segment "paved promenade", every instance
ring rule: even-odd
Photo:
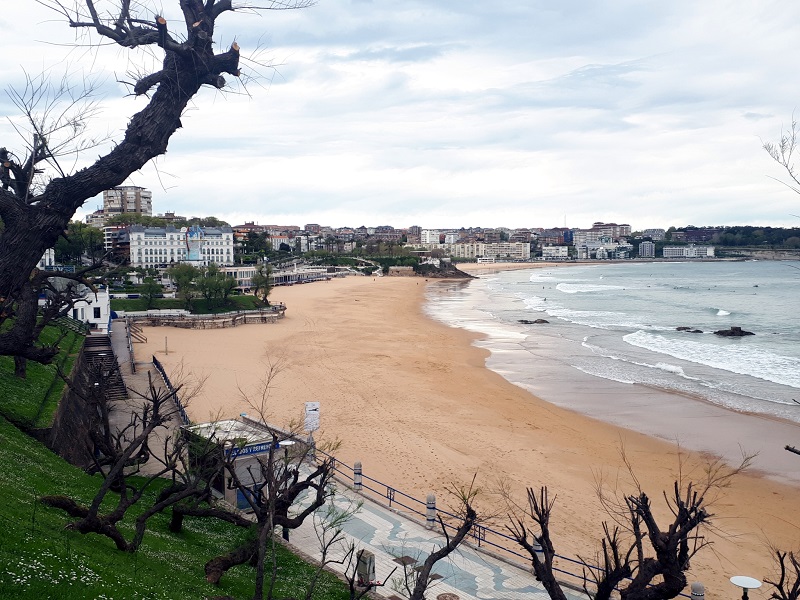
[[[355,543],[356,548],[372,552],[375,556],[376,580],[383,582],[389,580],[385,586],[375,591],[385,598],[402,598],[408,596],[393,590],[392,580],[402,580],[403,570],[402,562],[414,564],[423,562],[429,553],[441,547],[444,538],[435,530],[428,530],[420,523],[362,496],[343,486],[339,486],[335,502],[338,509],[345,510],[363,501],[361,508],[342,528],[347,540]],[[464,544],[447,558],[440,561],[434,568],[434,580],[429,586],[427,595],[428,599],[455,600],[523,600],[548,600],[549,596],[529,571],[484,553],[469,545]],[[320,560],[320,543],[312,519],[308,519],[300,528],[291,532],[290,545],[315,559]],[[569,599],[586,600],[585,595],[568,591]],[[332,564],[330,568],[340,573],[344,572],[345,565]]]

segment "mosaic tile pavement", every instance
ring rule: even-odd
[[[339,487],[333,504],[340,510],[349,510],[362,501],[359,511],[343,524],[342,531],[347,541],[353,541],[358,549],[368,550],[375,555],[376,580],[388,583],[376,591],[385,598],[400,598],[406,596],[395,591],[402,577],[404,561],[411,568],[443,544],[443,537],[437,533],[387,507],[361,497],[349,489]],[[434,568],[434,581],[429,585],[427,597],[431,599],[452,600],[549,600],[548,596],[529,571],[493,557],[470,546],[463,545],[448,557],[438,562]],[[308,519],[300,528],[291,532],[290,544],[317,560],[321,559],[319,531],[312,519]],[[341,559],[344,554],[344,543],[330,551],[329,558]],[[345,572],[346,564],[330,564],[333,570],[341,573]],[[585,600],[584,596],[571,593],[570,600]]]

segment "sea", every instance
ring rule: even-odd
[[[602,419],[606,411],[614,416],[607,420],[634,429],[644,416],[631,407],[613,411],[592,403],[592,388],[660,391],[723,409],[800,424],[800,330],[797,323],[800,304],[800,261],[706,261],[702,262],[646,262],[586,264],[497,272],[467,281],[448,281],[429,288],[426,309],[429,316],[446,324],[482,334],[475,344],[490,351],[486,366],[540,398]],[[737,326],[755,334],[743,337],[720,337],[713,332]],[[557,381],[548,375],[548,364],[562,372]],[[609,394],[598,395],[598,402],[608,403]],[[541,318],[548,323],[525,324]]]

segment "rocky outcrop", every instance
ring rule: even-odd
[[[736,326],[732,326],[729,330],[719,330],[714,332],[715,335],[726,337],[741,337],[751,335],[756,335],[752,332],[746,331],[740,327]]]
[[[545,319],[539,319],[534,320],[520,319],[519,318],[518,322],[524,324],[545,324],[549,323],[549,321]]]
[[[430,263],[419,265],[417,272],[418,275],[428,278],[466,279],[474,279],[475,277],[465,272],[460,270],[451,263],[443,263],[438,267]]]
[[[693,328],[686,326],[680,326],[675,329],[678,331],[682,331],[690,333],[703,333],[703,331],[699,329]]]

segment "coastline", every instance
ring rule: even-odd
[[[150,328],[146,332],[150,343],[135,346],[140,360],[152,352],[171,370],[183,359],[189,369],[210,374],[204,393],[188,409],[194,420],[209,420],[215,413],[230,417],[247,410],[238,398],[237,387],[251,388],[259,376],[259,359],[266,345],[285,354],[288,366],[273,389],[274,406],[268,418],[279,425],[301,417],[304,401],[320,400],[324,438],[342,440],[337,457],[349,464],[362,460],[365,474],[421,499],[431,491],[447,500],[444,490],[453,484],[466,483],[477,471],[485,505],[492,504],[498,477],[503,477],[521,501],[526,486],[546,485],[559,496],[552,521],[559,553],[592,555],[604,516],[594,495],[596,477],[602,470],[610,479],[625,478],[618,447],[623,443],[644,488],[655,498],[672,484],[678,465],[676,445],[595,420],[544,401],[485,367],[488,351],[473,345],[481,336],[428,319],[423,310],[425,283],[413,278],[352,278],[275,290],[273,300],[287,303],[287,317],[278,325],[249,325],[233,329],[204,331]],[[721,597],[731,592],[727,577],[740,571],[765,576],[771,564],[765,540],[791,550],[800,534],[796,513],[797,488],[749,474],[738,477],[722,502],[714,507],[718,524],[730,536],[717,541],[717,557],[712,551],[694,561],[697,576],[707,585],[709,597]],[[690,453],[689,464],[702,462],[702,455]],[[532,268],[531,264],[511,263],[519,268]],[[163,351],[168,337],[169,356]]]
[[[430,297],[428,315],[446,324],[453,322],[480,337],[473,344],[489,351],[485,366],[535,396],[557,406],[630,430],[678,444],[687,449],[720,456],[730,463],[740,461],[743,452],[757,453],[752,468],[777,481],[800,487],[800,460],[784,449],[784,444],[800,438],[800,423],[775,415],[742,410],[722,405],[690,392],[599,376],[569,365],[585,350],[574,343],[567,342],[556,326],[528,326],[505,322],[498,326],[486,312],[489,301],[482,282],[475,282],[478,287],[446,301],[444,313],[436,305],[436,297]],[[536,361],[536,368],[531,368],[531,360]]]

